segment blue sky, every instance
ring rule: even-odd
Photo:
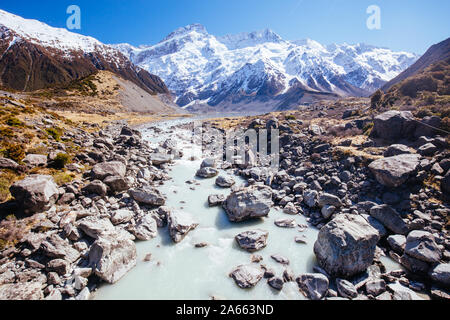
[[[259,30],[269,28],[288,40],[310,38],[325,44],[346,42],[351,43],[363,42],[396,50],[404,50],[422,54],[431,45],[450,37],[449,0],[257,0],[130,0],[126,1],[114,0],[83,0],[23,1],[0,0],[0,8],[27,18],[34,18],[56,27],[65,27],[67,17],[66,8],[72,4],[80,5],[82,15],[82,28],[79,33],[92,36],[105,43],[117,43],[126,42],[136,45],[157,43],[176,28],[193,23],[202,23],[211,34],[218,35]],[[381,9],[381,30],[370,30],[365,26],[368,15],[365,11],[369,5],[378,5]]]

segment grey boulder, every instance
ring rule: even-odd
[[[431,233],[424,231],[414,230],[408,234],[408,236],[406,240],[405,253],[412,257],[425,262],[432,263],[437,263],[441,259],[442,255],[440,250],[438,246],[435,241],[434,237]]]
[[[372,263],[374,258],[376,245],[379,239],[379,232],[369,224],[363,217],[356,215],[340,214],[322,228],[319,233],[318,238],[314,245],[314,252],[318,260],[320,266],[327,271],[329,275],[338,276],[349,277],[366,270]]]
[[[216,179],[215,184],[218,186],[224,188],[228,188],[232,187],[235,183],[234,179],[232,177],[226,176],[220,176]]]
[[[272,192],[270,187],[259,185],[240,189],[231,193],[227,198],[223,204],[225,210],[230,221],[234,222],[238,222],[250,219],[263,217],[268,215],[273,204],[272,197]]]
[[[136,224],[133,230],[133,233],[137,239],[144,241],[147,241],[156,237],[157,235],[157,223],[155,219],[150,215],[145,215],[139,219]]]
[[[49,209],[57,200],[59,196],[59,190],[52,177],[45,175],[30,175],[24,179],[16,182],[10,187],[10,192],[15,199],[19,206],[21,208],[27,213],[32,213],[41,212]]]
[[[89,262],[97,276],[101,279],[111,284],[115,283],[119,280],[130,270],[137,264],[137,253],[135,243],[131,240],[118,233],[117,235],[100,238],[94,242],[89,251]]]
[[[202,178],[207,179],[215,177],[219,174],[219,172],[218,170],[211,167],[205,167],[200,169],[196,172],[196,176]]]
[[[166,200],[165,198],[158,189],[149,187],[144,187],[141,189],[131,189],[130,188],[129,193],[134,200],[140,203],[155,206],[162,206],[164,205]]]
[[[380,159],[373,161],[369,166],[369,168],[374,175],[377,181],[381,184],[385,186],[393,188],[401,185],[407,182],[410,178],[414,176],[419,166],[420,162],[420,155],[414,154],[404,154],[396,156]]]
[[[306,273],[308,274],[303,274],[299,276],[296,280],[299,287],[302,293],[308,298],[312,300],[320,300],[325,297],[328,291],[329,286],[329,282],[328,278],[324,275],[320,273]]]
[[[235,239],[241,248],[246,250],[250,252],[254,252],[263,249],[267,244],[268,232],[260,229],[243,232],[237,235]]]
[[[254,287],[262,278],[264,273],[262,269],[254,265],[241,265],[232,270],[229,276],[234,279],[235,282],[240,288],[245,289]]]
[[[405,221],[401,217],[398,212],[389,205],[384,204],[382,205],[375,206],[370,209],[370,215],[374,218],[381,222],[385,227],[395,233],[404,235],[408,233],[408,227]]]
[[[381,114],[375,117],[374,122],[374,126],[370,136],[373,138],[381,138],[392,142],[397,140],[406,139],[410,138],[414,136],[414,132],[416,128],[416,123],[414,117],[410,111],[400,111],[392,110]]]
[[[181,242],[189,232],[195,229],[199,225],[194,220],[192,216],[188,213],[183,211],[172,211],[168,218],[168,223],[169,233],[173,241],[177,243]]]
[[[96,164],[92,169],[91,174],[94,179],[103,180],[107,177],[110,176],[117,176],[124,177],[126,173],[126,166],[121,162],[117,161],[113,161],[111,162],[105,162]]]

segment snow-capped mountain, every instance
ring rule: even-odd
[[[99,70],[107,70],[116,73],[125,79],[133,82],[149,93],[168,93],[167,88],[161,79],[134,65],[129,59],[118,50],[91,37],[80,35],[61,28],[55,28],[36,20],[31,20],[0,10],[0,85],[6,88],[24,91],[30,91],[57,85],[63,85],[75,80],[85,77]]]
[[[286,41],[270,30],[219,37],[209,34],[203,25],[193,24],[176,30],[156,45],[135,47],[128,44],[115,45],[116,48],[126,55],[136,64],[148,71],[160,76],[177,98],[177,104],[184,107],[200,104],[207,104],[211,106],[241,106],[258,102],[269,103],[272,109],[288,108],[303,101],[307,101],[313,96],[319,98],[330,93],[341,96],[361,96],[368,95],[399,74],[417,60],[418,56],[407,52],[396,52],[363,44],[350,45],[348,44],[324,46],[313,40]],[[300,101],[291,98],[294,90]],[[285,102],[288,96],[289,103]]]

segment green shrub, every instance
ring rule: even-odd
[[[296,117],[293,115],[288,115],[284,118],[287,120],[296,120]]]
[[[71,174],[64,172],[60,172],[53,175],[53,178],[55,182],[58,186],[61,186],[72,181],[74,177],[73,174]]]
[[[379,88],[371,97],[371,107],[375,109],[376,108],[377,108],[379,104],[383,97],[383,93]]]
[[[5,123],[10,126],[17,127],[23,127],[24,125],[24,123],[18,119],[14,117],[10,117],[6,119]]]
[[[60,141],[61,139],[62,133],[63,135],[62,129],[61,129],[57,127],[54,127],[46,129],[47,134],[52,137],[55,141]]]
[[[25,158],[25,152],[21,144],[16,144],[8,143],[1,151],[4,157],[11,159],[19,163],[20,162]]]
[[[70,156],[68,154],[62,153],[58,153],[56,157],[53,162],[54,167],[58,169],[61,169],[65,167],[71,160]]]
[[[3,138],[11,138],[15,137],[15,133],[13,129],[9,127],[3,127],[1,128],[0,129],[0,137]]]

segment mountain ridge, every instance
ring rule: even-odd
[[[169,94],[167,87],[160,78],[133,64],[129,59],[118,50],[91,37],[81,35],[59,28],[54,28],[36,20],[25,19],[0,9],[0,85],[5,88],[21,91],[30,91],[57,86],[64,86],[75,80],[81,79],[99,70],[105,70],[113,72],[139,86],[150,94]]]
[[[418,56],[408,52],[394,52],[388,49],[364,44],[349,45],[345,44],[336,44],[325,46],[311,39],[288,41],[283,39],[270,29],[253,32],[217,37],[208,33],[204,25],[194,24],[177,29],[155,45],[142,45],[137,47],[126,44],[113,45],[137,65],[150,72],[160,76],[174,95],[179,106],[186,108],[194,104],[206,104],[220,108],[221,104],[231,101],[240,102],[254,96],[254,101],[274,99],[274,110],[279,107],[276,101],[283,100],[283,95],[295,87],[290,84],[299,82],[303,85],[301,89],[318,94],[325,93],[340,96],[367,96],[415,62]],[[287,107],[283,102],[284,108],[289,108],[302,102],[301,98]]]

